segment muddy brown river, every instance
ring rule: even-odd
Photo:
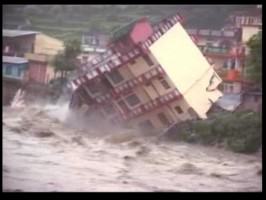
[[[79,192],[102,191],[144,191],[148,192],[163,191],[189,192],[200,191],[262,191],[262,157],[261,153],[249,155],[233,153],[227,150],[174,141],[170,142],[160,140],[157,136],[145,136],[139,131],[115,128],[109,125],[105,125],[101,120],[87,122],[79,116],[70,116],[67,105],[55,106],[31,106],[17,108],[3,107],[3,191],[27,191],[31,192],[72,191]]]

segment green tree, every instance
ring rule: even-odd
[[[262,80],[262,32],[260,31],[259,33],[251,37],[247,44],[250,50],[247,62],[247,66],[246,73],[247,78],[253,81],[259,85],[260,86],[261,86]]]
[[[77,56],[81,53],[80,44],[81,46],[80,41],[76,40],[70,40],[65,42],[65,47],[64,51],[56,55],[52,62],[53,65],[55,69],[55,73],[61,72],[61,78],[65,78],[68,72],[71,71],[75,70],[77,66]]]

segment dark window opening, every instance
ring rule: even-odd
[[[12,73],[12,69],[9,65],[7,68],[6,66],[6,75],[11,75]]]
[[[164,88],[167,89],[171,88],[167,81],[165,79],[161,79],[160,81]]]
[[[140,128],[146,130],[151,129],[155,128],[154,127],[151,121],[150,120],[147,120],[140,122],[139,125]]]
[[[89,90],[92,94],[96,94],[96,93],[100,92],[98,86],[97,88],[96,84],[90,83],[92,84],[88,84],[86,85]]]
[[[150,57],[147,55],[143,55],[143,58],[148,65],[151,66],[154,64]]]
[[[170,123],[168,119],[165,115],[164,113],[159,113],[158,116],[159,120],[163,123],[162,124],[166,125],[170,125]]]
[[[140,101],[138,97],[134,94],[131,95],[127,97],[126,98],[127,101],[130,106],[134,106],[140,103]]]
[[[115,70],[110,73],[108,75],[112,81],[112,82],[116,84],[119,83],[124,80],[124,79],[120,73],[119,71]]]
[[[127,105],[126,104],[123,100],[119,100],[121,101],[118,101],[118,104],[120,108],[124,111],[127,111],[128,109]]]
[[[128,62],[132,65],[133,65],[137,62],[133,59],[132,59]]]
[[[34,49],[35,51],[34,46],[34,42],[31,47],[31,53],[34,53]]]
[[[182,114],[183,112],[183,111],[180,106],[176,106],[175,109],[176,110],[178,114]]]
[[[146,88],[147,87],[150,87],[151,86],[151,82],[149,82],[145,83]]]
[[[232,93],[234,89],[233,85],[230,85],[230,90]]]

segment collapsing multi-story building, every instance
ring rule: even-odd
[[[106,54],[93,60],[81,69],[80,76],[71,82],[74,89],[70,106],[72,109],[87,105],[88,112],[93,114],[100,113],[101,116],[113,122],[124,123],[142,128],[163,128],[182,121],[198,118],[202,119],[207,118],[207,113],[213,103],[217,101],[222,94],[217,88],[221,81],[220,77],[216,73],[211,65],[181,25],[183,18],[176,14],[165,19],[157,24],[152,26],[146,17],[133,22],[115,32],[110,43]]]

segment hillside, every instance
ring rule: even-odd
[[[186,20],[185,26],[199,28],[220,28],[224,23],[229,14],[233,11],[241,10],[250,8],[253,5],[3,5],[3,27],[12,29],[16,28],[40,31],[63,40],[74,38],[80,39],[82,32],[95,29],[108,33],[109,33],[120,26],[124,25],[141,16],[148,16],[153,20],[158,20],[165,16],[178,11]]]

